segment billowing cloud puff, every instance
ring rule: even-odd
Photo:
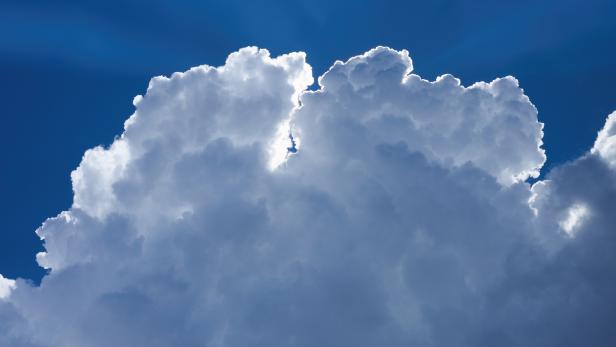
[[[4,278],[0,273],[0,299],[2,299],[8,297],[11,291],[15,286],[15,281],[13,280],[8,279]]]
[[[477,83],[467,88],[463,87],[458,79],[450,75],[442,75],[433,82],[427,81],[412,73],[412,64],[407,51],[397,52],[383,48],[377,48],[361,56],[354,57],[345,63],[338,62],[318,81],[322,89],[303,95],[303,101],[307,104],[295,117],[300,124],[297,131],[306,132],[306,141],[310,141],[307,151],[315,152],[328,151],[325,147],[333,144],[323,138],[331,138],[352,147],[345,157],[349,160],[357,155],[362,156],[377,144],[402,142],[431,161],[448,168],[469,163],[496,178],[499,182],[508,184],[537,175],[546,158],[541,148],[542,124],[537,121],[537,111],[519,87],[516,79],[512,77],[497,79],[490,83]]]
[[[36,257],[40,265],[50,270],[39,286],[0,279],[0,342],[4,346],[541,346],[612,346],[616,340],[611,324],[616,318],[616,213],[616,170],[611,166],[613,115],[587,155],[556,169],[532,186],[524,180],[537,175],[545,160],[537,111],[512,76],[465,87],[450,74],[429,82],[412,73],[412,64],[407,52],[380,47],[344,62],[337,62],[319,80],[319,90],[307,91],[313,77],[302,52],[271,58],[267,51],[249,47],[231,55],[223,67],[202,66],[151,81],[146,94],[135,98],[136,111],[125,123],[125,132],[108,147],[89,150],[72,176],[75,201],[71,209],[45,222],[37,231],[46,249]]]
[[[616,111],[609,115],[609,116],[603,129],[599,133],[591,152],[598,154],[602,158],[610,165],[614,168],[616,168]]]

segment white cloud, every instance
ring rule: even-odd
[[[398,52],[380,47],[342,63],[337,63],[319,81],[322,90],[304,95],[306,106],[297,116],[298,128],[304,132],[310,131],[306,144],[307,150],[321,150],[332,142],[323,138],[340,140],[340,134],[334,134],[338,129],[331,126],[332,122],[347,122],[363,132],[350,134],[347,145],[356,149],[347,153],[347,157],[366,154],[365,149],[379,143],[394,143],[402,141],[408,145],[410,150],[418,152],[446,167],[458,166],[470,163],[495,177],[502,183],[509,184],[537,175],[545,160],[544,152],[541,148],[542,124],[537,121],[537,111],[518,85],[518,81],[512,77],[499,78],[489,83],[476,83],[469,87],[462,86],[457,78],[450,75],[442,75],[433,82],[423,80],[420,76],[411,74],[412,64],[407,51]]]
[[[9,296],[11,292],[15,287],[15,281],[10,279],[8,279],[4,278],[0,273],[0,299],[5,299]]]
[[[584,205],[578,204],[573,204],[567,211],[567,217],[560,222],[559,224],[564,231],[572,237],[578,229],[585,218],[588,217],[589,212],[588,208]]]
[[[110,147],[89,150],[72,176],[75,195],[72,209],[46,221],[37,232],[44,239],[46,252],[37,255],[38,263],[51,271],[37,288],[20,279],[0,308],[0,344],[8,346],[443,346],[541,346],[610,345],[616,338],[613,332],[616,276],[613,233],[616,175],[595,152],[550,172],[547,179],[532,186],[522,180],[537,173],[545,160],[536,110],[512,76],[465,87],[454,76],[444,75],[431,83],[413,74],[408,52],[380,47],[344,62],[337,62],[319,80],[320,90],[305,92],[313,77],[302,52],[271,58],[267,51],[249,47],[231,55],[223,67],[200,66],[174,76],[153,78],[146,94],[135,98],[136,111],[125,124],[125,131]],[[287,158],[290,129],[300,151]]]
[[[610,165],[614,168],[616,168],[616,112],[611,113],[607,119],[604,127],[599,133],[596,140],[591,152],[598,154],[602,158]]]

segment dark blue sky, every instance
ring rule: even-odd
[[[2,221],[0,232],[0,272],[6,276],[38,279],[42,273],[33,259],[42,246],[34,232],[41,222],[70,206],[72,197],[69,173],[77,166],[85,150],[99,144],[109,144],[122,129],[123,121],[133,112],[132,97],[144,92],[150,77],[180,71],[199,64],[221,65],[229,53],[248,44],[267,48],[275,55],[297,50],[305,51],[316,75],[320,75],[336,59],[345,59],[378,45],[409,49],[415,64],[415,72],[430,80],[445,72],[457,75],[465,85],[510,74],[515,76],[539,110],[539,117],[546,125],[544,141],[548,156],[546,170],[555,164],[573,159],[589,149],[606,116],[616,108],[616,1],[524,1],[506,2],[484,1],[279,1],[46,1],[0,1],[0,102],[2,121],[1,151],[3,156],[0,182]]]

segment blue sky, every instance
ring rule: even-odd
[[[150,77],[180,71],[199,64],[221,65],[228,53],[244,46],[253,45],[267,48],[275,55],[291,51],[305,51],[316,75],[320,75],[337,59],[345,59],[378,45],[410,50],[418,74],[430,79],[447,72],[459,77],[463,84],[514,74],[539,111],[539,119],[546,124],[544,141],[549,160],[543,170],[582,155],[591,145],[607,114],[616,108],[614,80],[616,76],[616,22],[612,19],[616,9],[614,1],[527,1],[505,2],[483,1],[361,1],[173,1],[3,1],[0,6],[0,67],[3,80],[0,94],[3,119],[1,201],[4,223],[0,237],[0,274],[37,279],[42,273],[34,261],[34,254],[41,249],[40,242],[33,232],[44,219],[69,207],[72,200],[69,172],[78,165],[84,150],[98,144],[109,144],[121,130],[123,120],[133,112],[132,97],[144,92]]]

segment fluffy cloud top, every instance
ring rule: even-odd
[[[615,116],[611,115],[589,154],[552,171],[546,180],[531,185],[524,180],[537,175],[545,160],[537,111],[512,76],[465,87],[450,74],[429,82],[414,74],[408,52],[379,47],[345,62],[337,62],[319,80],[319,90],[306,91],[313,79],[303,52],[271,58],[267,51],[248,47],[230,55],[223,67],[202,66],[151,81],[146,94],[135,98],[136,111],[125,123],[125,132],[108,147],[88,150],[73,175],[74,203],[70,210],[46,221],[38,230],[47,250],[36,257],[40,265],[51,270],[38,288],[19,278],[16,282],[0,278],[0,345],[5,346],[482,346],[612,346],[616,340],[611,324],[616,318],[616,213],[616,171],[613,165]],[[298,153],[289,152],[291,133]]]
[[[470,163],[495,177],[499,182],[507,184],[537,176],[546,156],[541,148],[542,124],[537,121],[537,111],[518,85],[518,81],[512,77],[501,78],[488,83],[480,82],[466,88],[461,85],[459,80],[451,75],[442,75],[433,82],[423,80],[420,76],[411,74],[412,64],[407,51],[396,52],[390,49],[379,47],[344,63],[338,61],[319,81],[321,90],[304,94],[303,100],[307,105],[295,116],[301,124],[297,129],[307,133],[308,150],[316,152],[328,150],[322,147],[332,145],[323,141],[323,137],[338,139],[335,133],[343,124],[356,126],[361,133],[348,133],[349,137],[360,137],[355,141],[346,137],[347,143],[355,148],[348,156],[363,155],[375,144],[403,142],[430,160],[448,168]]]
[[[14,289],[15,285],[15,281],[13,280],[8,279],[4,278],[0,273],[0,299],[4,299],[4,298],[8,297],[12,289]]]
[[[612,112],[607,119],[606,123],[604,127],[599,133],[596,140],[591,152],[597,154],[607,162],[611,166],[616,169],[616,112]]]

